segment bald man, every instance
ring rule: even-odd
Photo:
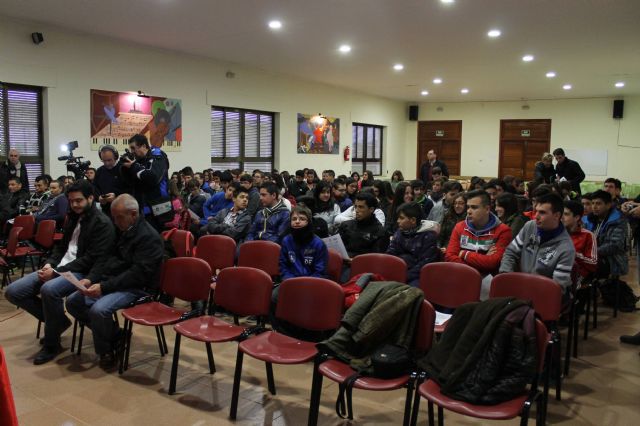
[[[67,298],[66,305],[68,312],[81,322],[92,328],[95,351],[99,357],[99,365],[106,369],[114,367],[117,359],[117,351],[121,346],[124,332],[118,328],[113,320],[113,313],[128,306],[141,297],[155,293],[164,251],[162,239],[155,229],[140,215],[138,202],[130,194],[122,194],[111,203],[111,216],[119,232],[114,251],[103,259],[86,278],[90,281],[85,291],[77,291]]]

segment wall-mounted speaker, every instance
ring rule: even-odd
[[[613,103],[613,118],[616,119],[622,119],[623,117],[624,104],[624,100],[614,100]]]
[[[409,120],[412,121],[416,121],[418,120],[419,112],[419,106],[417,105],[412,105],[410,106],[409,107]]]
[[[31,32],[31,37],[34,44],[39,44],[43,42],[44,40],[43,34],[38,32],[33,32],[32,34]]]

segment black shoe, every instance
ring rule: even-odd
[[[117,362],[117,358],[115,353],[113,352],[109,352],[104,354],[99,355],[99,366],[104,369],[107,370],[115,367]]]
[[[58,344],[57,346],[44,346],[40,351],[35,357],[33,361],[34,365],[39,365],[43,364],[52,360],[60,353],[65,350]]]
[[[620,336],[620,342],[635,345],[640,345],[640,332],[634,335],[626,335]]]

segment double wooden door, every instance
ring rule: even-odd
[[[550,147],[551,123],[551,119],[537,119],[533,120],[501,120],[500,131],[499,178],[510,175],[528,180],[534,179],[534,171],[536,162],[540,161],[543,153],[549,152]]]
[[[460,176],[461,139],[462,121],[459,120],[455,121],[420,121],[418,124],[418,140],[417,169],[416,176],[420,178],[420,166],[427,161],[427,152],[432,149],[436,152],[438,159],[444,162],[447,166],[451,176]]]

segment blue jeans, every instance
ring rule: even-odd
[[[66,305],[68,312],[78,320],[90,327],[93,333],[94,348],[98,355],[103,355],[115,349],[113,345],[118,335],[118,328],[113,319],[113,314],[119,310],[127,307],[141,297],[147,294],[143,290],[135,289],[128,289],[124,291],[120,291],[104,295],[98,298],[94,298],[84,295],[77,291],[67,298]]]
[[[64,311],[63,298],[76,291],[76,287],[65,279],[59,276],[44,283],[40,281],[36,271],[10,284],[5,293],[7,300],[28,312],[39,320],[44,322],[44,346],[56,346],[60,344],[60,335],[71,324]],[[85,274],[73,273],[78,279],[82,279]]]

